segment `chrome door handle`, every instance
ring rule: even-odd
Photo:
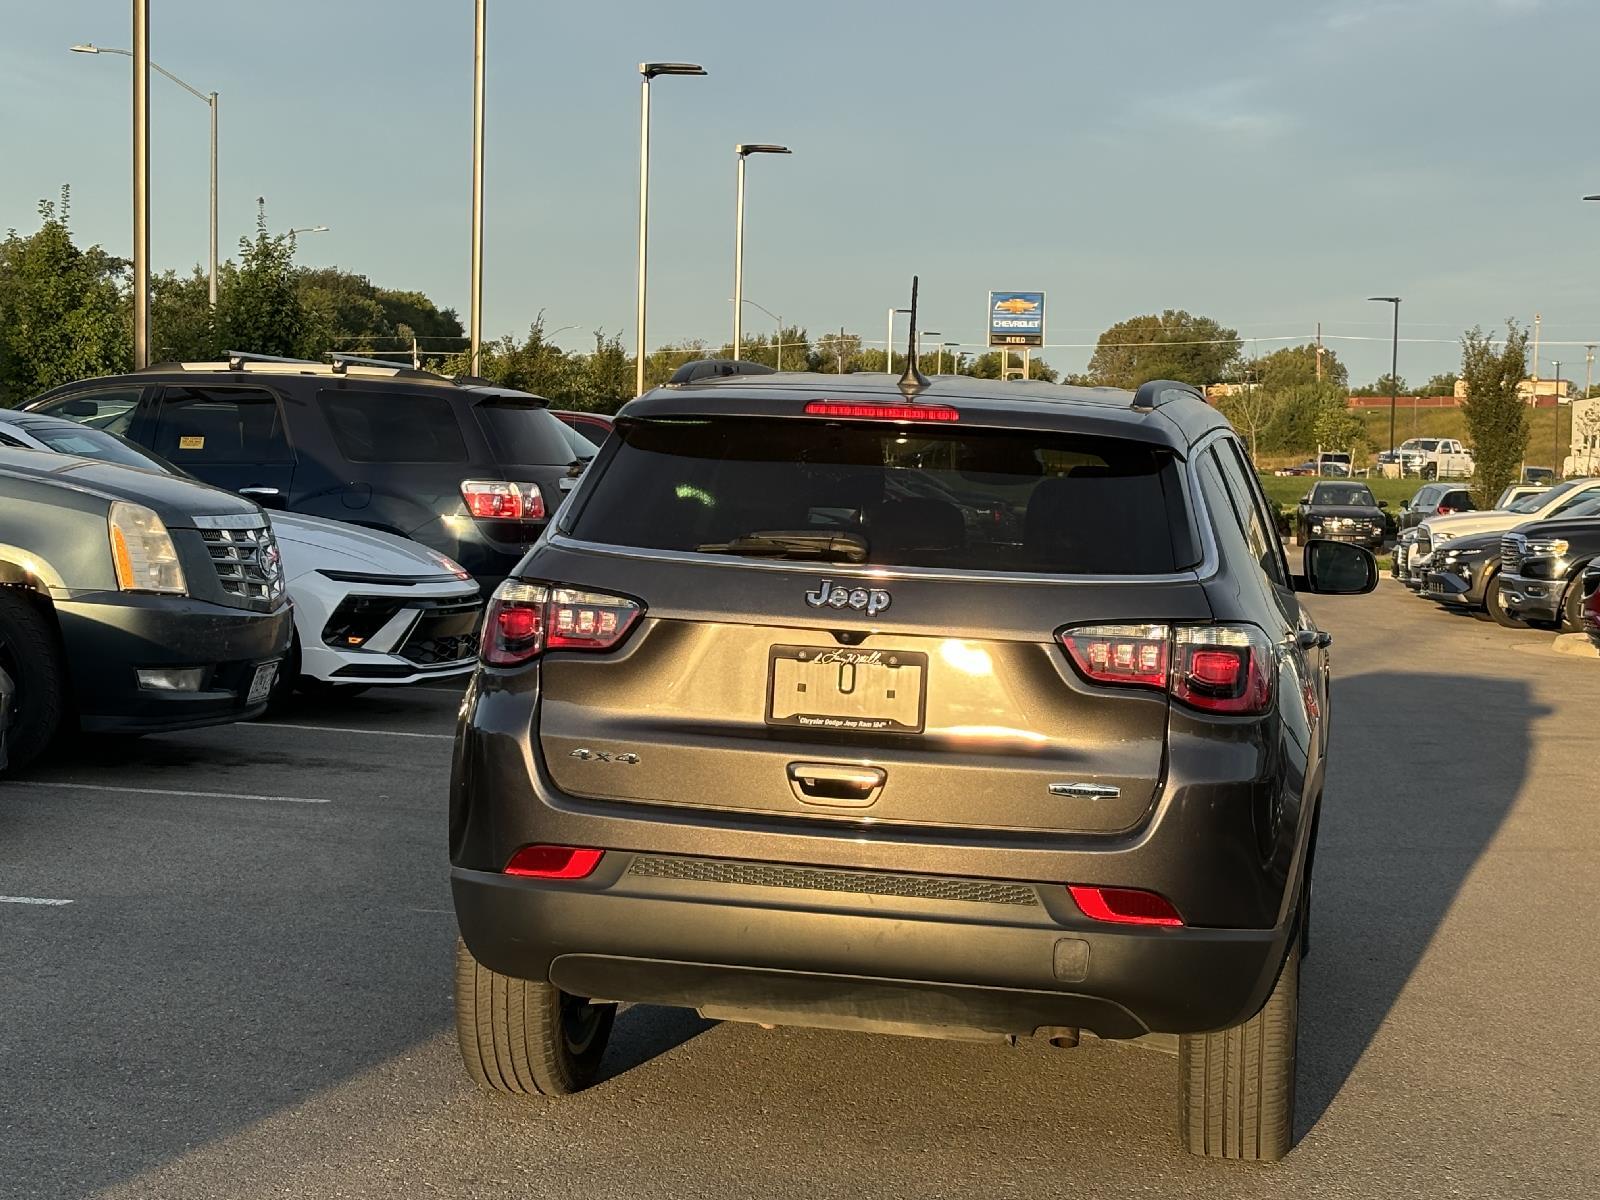
[[[828,763],[796,762],[788,765],[787,774],[796,798],[806,804],[839,807],[867,807],[874,803],[886,779],[886,772],[881,768]]]
[[[254,487],[245,487],[238,489],[239,494],[249,496],[278,497],[282,495],[281,489],[274,487],[256,486]]]

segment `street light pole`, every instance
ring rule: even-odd
[[[150,278],[149,169],[150,163],[149,90],[150,68],[149,45],[149,0],[133,0],[132,58],[134,63],[132,92],[133,154],[133,365],[135,371],[150,365]]]
[[[1395,431],[1398,385],[1397,365],[1398,345],[1398,315],[1401,298],[1397,296],[1369,296],[1370,301],[1391,303],[1393,307],[1393,331],[1391,369],[1391,393],[1389,449],[1392,457],[1395,449],[1396,436]]]
[[[893,375],[893,352],[894,318],[896,314],[908,314],[912,310],[908,309],[890,307],[887,311],[886,354],[886,371]]]
[[[483,273],[482,268],[485,54],[486,0],[476,0],[475,9],[471,198],[470,302],[469,323],[470,351],[470,374],[479,375],[481,368],[482,310]]]
[[[782,364],[782,350],[783,346],[782,337],[785,326],[782,315],[773,312],[757,302],[743,298],[742,303],[756,308],[774,320],[777,331],[776,349],[777,359],[776,367],[781,372]]]
[[[215,91],[208,93],[202,92],[157,63],[148,62],[149,69],[161,74],[207,104],[210,111],[210,186],[209,209],[209,303],[214,310],[217,303],[218,274],[218,95]],[[134,52],[126,49],[100,47],[92,43],[80,43],[69,48],[73,52],[91,54],[108,54],[135,58]]]
[[[944,350],[948,347],[953,348],[958,347],[961,343],[953,342],[942,342],[938,349],[938,354],[936,366],[936,375],[942,374],[942,362]],[[958,356],[952,351],[952,358],[958,361]]]
[[[1560,360],[1554,360],[1553,365],[1555,370],[1554,383],[1555,392],[1554,397],[1554,420],[1553,453],[1552,468],[1556,479],[1563,478],[1560,450],[1561,364]]]
[[[639,63],[638,69],[642,77],[641,109],[639,213],[638,229],[636,319],[636,394],[643,394],[645,381],[645,362],[647,354],[646,316],[648,230],[649,143],[650,133],[650,86],[652,79],[659,75],[707,75],[706,71],[696,64],[680,63],[647,63]]]
[[[736,148],[737,164],[734,311],[733,358],[736,362],[742,358],[742,315],[743,299],[742,294],[745,197],[745,171],[747,158],[752,154],[790,154],[788,147],[772,144],[737,144]]]

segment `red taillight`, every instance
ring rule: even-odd
[[[951,407],[933,404],[898,404],[829,400],[817,400],[806,403],[804,410],[807,415],[830,416],[857,419],[895,421],[954,422],[959,420],[959,411]]]
[[[595,870],[604,854],[603,850],[549,845],[532,845],[523,847],[515,852],[504,868],[504,874],[522,877],[559,880],[572,880],[585,878]]]
[[[1084,915],[1094,920],[1121,924],[1174,927],[1183,925],[1183,920],[1171,903],[1157,893],[1136,889],[1069,885],[1069,892]]]
[[[557,586],[508,580],[498,587],[487,605],[481,642],[481,659],[490,666],[514,666],[528,661],[549,649],[609,650],[618,644],[643,610],[637,602],[621,597],[585,592]]]
[[[1096,682],[1164,687],[1168,676],[1169,631],[1166,625],[1145,626],[1090,626],[1063,631],[1059,636],[1073,662],[1085,676]]]
[[[478,519],[523,520],[541,520],[546,515],[541,491],[537,484],[484,480],[463,480],[460,485],[461,495],[471,515]]]
[[[1070,628],[1057,635],[1081,675],[1096,683],[1162,688],[1189,706],[1211,712],[1252,715],[1267,712],[1271,701],[1270,648],[1260,630],[1248,625],[1173,626],[1164,625],[1111,625]]]

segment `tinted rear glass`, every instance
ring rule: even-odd
[[[850,532],[866,539],[870,564],[1057,574],[1155,574],[1191,566],[1196,557],[1176,459],[1167,451],[1141,443],[1033,431],[933,430],[801,420],[726,419],[714,421],[659,421],[634,425],[621,433],[602,475],[567,530],[584,541],[686,552],[764,531]]]
[[[459,463],[468,461],[468,452],[451,402],[444,397],[410,392],[324,391],[318,397],[339,449],[350,461],[378,463]]]
[[[497,397],[481,401],[476,407],[477,418],[497,460],[503,463],[538,465],[567,465],[577,458],[565,427],[544,405]]]

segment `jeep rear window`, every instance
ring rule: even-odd
[[[583,541],[631,547],[687,552],[765,531],[847,532],[865,539],[869,564],[1050,574],[1164,574],[1193,565],[1197,555],[1176,459],[1170,450],[1139,442],[1049,432],[943,428],[933,429],[789,419],[721,418],[714,420],[659,420],[620,427],[601,474],[563,530]]]
[[[451,403],[443,397],[412,392],[346,391],[321,391],[319,400],[340,451],[351,461],[370,463],[460,463],[468,461],[468,452]]]
[[[476,407],[477,418],[499,463],[551,466],[570,464],[577,456],[561,422],[540,402],[522,401],[509,397],[493,397],[481,401]]]

